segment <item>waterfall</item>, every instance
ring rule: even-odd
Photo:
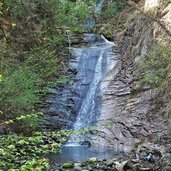
[[[100,37],[102,38],[97,39],[97,37],[92,34],[90,34],[85,38],[89,39],[90,43],[92,42],[91,46],[86,48],[74,48],[72,49],[74,53],[78,63],[77,67],[78,73],[78,78],[81,80],[75,85],[78,90],[82,85],[87,84],[86,93],[85,91],[84,97],[80,105],[78,110],[78,114],[75,122],[73,126],[73,128],[75,131],[90,127],[92,124],[96,122],[96,118],[100,113],[96,110],[98,107],[98,103],[100,103],[100,99],[98,98],[100,95],[102,90],[101,89],[101,80],[102,82],[104,75],[105,77],[106,70],[108,63],[108,59],[113,45],[114,47],[114,43],[110,42],[103,36]],[[74,146],[79,145],[79,142],[85,140],[85,137],[80,135],[81,136],[71,136],[67,144],[69,146]],[[90,74],[88,70],[92,71],[91,72]],[[90,81],[88,82],[84,82],[88,80]],[[87,61],[89,60],[90,62]]]
[[[102,0],[98,2],[95,8],[95,13],[100,13],[104,2],[106,1],[104,0]]]
[[[63,122],[70,128],[72,127],[76,134],[70,136],[68,141],[66,145],[62,146],[62,151],[54,158],[60,161],[82,161],[95,156],[102,159],[111,158],[111,156],[114,156],[115,150],[108,149],[100,147],[100,148],[93,146],[93,143],[96,137],[90,135],[91,131],[85,134],[77,134],[81,129],[80,133],[84,129],[88,130],[92,126],[98,125],[100,116],[103,115],[103,96],[108,85],[108,79],[111,78],[111,72],[117,65],[118,61],[118,57],[112,49],[115,44],[109,41],[102,35],[101,36],[89,33],[81,34],[81,40],[86,39],[78,44],[71,44],[69,32],[67,32],[70,54],[70,69],[74,74],[71,81],[66,86],[63,92],[59,93],[55,100],[59,103],[52,106],[51,111],[59,111],[60,115],[59,119]],[[87,19],[86,23],[85,28],[87,32],[91,32],[96,22],[94,17]],[[97,0],[96,6],[94,9],[95,13],[100,13],[103,6],[105,0]],[[90,149],[88,145],[92,145]]]
[[[78,131],[89,127],[95,124],[100,113],[100,102],[101,104],[100,97],[102,90],[101,83],[107,72],[109,66],[110,66],[109,62],[110,62],[109,58],[111,50],[115,43],[109,41],[102,35],[99,37],[93,34],[84,34],[86,41],[88,41],[90,46],[81,48],[70,48],[73,52],[74,59],[71,63],[72,67],[77,70],[77,73],[74,87],[79,97],[75,101],[75,110],[77,114],[76,120],[73,126],[73,130]],[[79,146],[80,142],[84,142],[87,138],[83,135],[71,136],[66,146]],[[100,13],[103,6],[105,0],[97,0],[97,2],[94,11],[96,13]],[[95,22],[91,17],[87,22],[86,28],[90,31],[93,27]]]

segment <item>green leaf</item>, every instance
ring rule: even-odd
[[[10,145],[6,147],[9,149],[15,149],[15,145]]]

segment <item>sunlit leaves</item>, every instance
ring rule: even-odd
[[[13,135],[5,136],[0,136],[0,147],[1,145],[0,152],[0,156],[1,160],[0,165],[0,169],[17,169],[25,171],[26,170],[43,170],[41,169],[46,168],[50,165],[49,164],[47,160],[48,159],[42,158],[44,153],[44,156],[46,153],[53,152],[57,152],[60,145],[60,144],[54,141],[54,137],[50,134],[46,136],[45,134],[39,133],[39,136],[25,137],[11,136]]]
[[[0,83],[2,80],[2,74],[0,74]]]

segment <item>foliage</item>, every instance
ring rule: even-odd
[[[167,72],[167,67],[168,65],[171,61],[171,47],[168,45],[157,45],[152,48],[147,57],[142,64],[143,72],[144,73],[141,77],[141,81],[143,84],[147,84],[153,86],[158,86],[159,84],[165,76]]]
[[[55,9],[57,13],[58,19],[57,17],[57,22],[61,24],[66,24],[70,26],[74,26],[78,27],[80,23],[81,24],[85,24],[84,23],[89,16],[90,14],[91,8],[92,7],[88,5],[94,2],[92,1],[87,1],[78,0],[74,3],[68,0],[56,1],[58,0],[54,1],[56,5],[55,4]]]
[[[68,50],[64,47],[68,46],[66,39],[68,31],[72,31],[81,32],[86,18],[90,17],[95,0],[84,1],[78,0],[75,2],[68,0],[7,0],[0,2],[0,58],[1,62],[0,67],[0,130],[9,135],[0,135],[0,170],[40,170],[46,169],[49,165],[48,161],[45,157],[48,152],[57,152],[61,144],[66,141],[67,137],[71,135],[72,131],[65,131],[46,133],[34,132],[38,130],[38,126],[44,122],[42,113],[39,113],[40,110],[39,105],[50,87],[60,84],[66,84],[69,80],[69,76],[64,72],[63,65],[68,59]],[[75,133],[77,135],[86,132],[81,130]]]
[[[67,56],[69,52],[63,47],[68,46],[66,43],[67,30],[81,30],[87,17],[89,17],[92,8],[95,2],[94,0],[84,1],[79,0],[75,2],[67,0],[44,0],[40,1],[24,0],[7,0],[0,3],[0,23],[1,27],[0,34],[0,40],[1,64],[0,71],[1,75],[0,80],[0,99],[2,103],[0,104],[1,112],[0,119],[4,120],[27,115],[27,113],[37,113],[39,110],[39,105],[42,101],[42,97],[47,93],[49,87],[59,84],[64,84],[68,82],[69,78],[63,71],[63,67],[62,63],[68,60]],[[15,130],[22,130],[18,128],[23,128],[24,124],[27,129],[22,129],[33,131],[39,124],[35,118],[31,120],[27,118],[28,120],[27,124],[17,123]]]
[[[47,158],[46,155],[51,152],[54,153],[59,152],[59,149],[62,144],[67,141],[68,137],[73,136],[77,136],[79,135],[88,133],[89,131],[93,131],[94,127],[90,127],[83,130],[74,131],[70,130],[64,130],[53,132],[44,132],[46,133],[39,132],[35,132],[30,136],[23,137],[15,135],[0,135],[0,169],[12,171],[14,170],[18,171],[19,170],[23,171],[28,170],[32,171],[35,170],[39,171],[49,167],[49,161],[45,158]]]
[[[109,17],[117,14],[123,10],[126,6],[127,5],[123,2],[118,0],[112,0],[114,1],[110,2],[103,13],[104,16],[102,17],[107,18]]]
[[[14,106],[13,110],[12,108],[13,113],[10,114],[13,114],[18,113],[18,109],[19,109],[21,105],[23,109],[26,109],[26,111],[32,111],[32,109],[31,109],[33,105],[37,99],[36,95],[34,94],[35,88],[41,81],[36,74],[32,73],[27,67],[19,67],[19,68],[13,71],[10,76],[4,77],[1,83],[1,88],[0,90],[1,98],[3,98],[3,103],[4,103],[9,106]],[[3,104],[0,105],[2,105],[1,108],[3,108]]]
[[[0,75],[0,83],[2,80],[2,75]]]
[[[0,138],[0,159],[1,157],[0,165],[0,169],[9,169],[12,171],[12,169],[21,170],[25,171],[26,170],[41,170],[44,168],[50,167],[47,159],[45,159],[45,154],[49,153],[50,152],[56,152],[58,151],[61,144],[65,139],[64,137],[56,141],[56,137],[58,134],[63,135],[65,135],[59,132],[57,133],[53,132],[44,134],[40,132],[36,132],[30,137],[21,137],[14,135],[4,135],[6,136],[1,135]]]

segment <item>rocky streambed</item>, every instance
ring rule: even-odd
[[[163,155],[161,149],[153,148],[154,149],[149,149],[143,150],[138,153],[133,152],[128,154],[121,154],[120,157],[113,158],[108,160],[105,159],[101,160],[96,159],[98,158],[93,157],[83,162],[76,162],[78,163],[68,162],[59,164],[55,164],[49,171],[55,171],[53,170],[60,171],[170,171],[171,169],[171,153],[164,153]]]

